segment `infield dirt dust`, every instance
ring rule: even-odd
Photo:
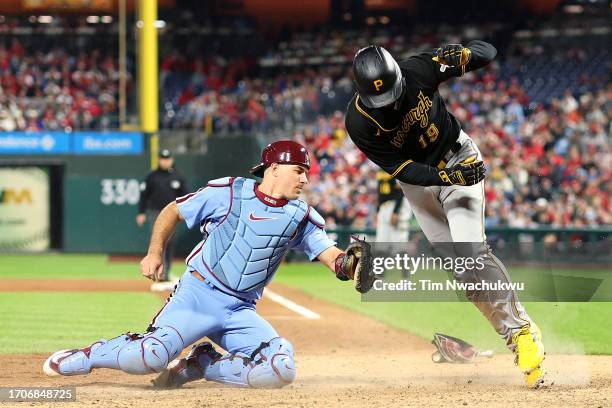
[[[0,355],[0,386],[43,386],[48,387],[77,386],[77,402],[66,406],[139,407],[169,408],[186,407],[333,407],[453,407],[462,406],[495,407],[548,407],[575,406],[612,407],[612,356],[547,355],[546,367],[553,385],[545,389],[529,390],[523,385],[522,375],[513,363],[513,356],[508,353],[468,364],[435,364],[431,361],[432,345],[426,341],[350,311],[313,298],[295,289],[273,284],[272,290],[323,316],[318,320],[307,319],[265,298],[258,305],[258,311],[272,323],[280,334],[295,345],[297,376],[295,383],[280,390],[260,390],[233,388],[204,381],[193,382],[178,390],[154,390],[149,383],[155,375],[135,376],[113,370],[99,369],[86,376],[62,377],[48,377],[42,373],[42,364],[49,354]],[[114,290],[147,291],[150,285],[148,281],[74,281],[66,280],[13,282],[0,280],[0,291],[29,290],[57,291],[62,290],[87,291]],[[47,406],[57,408],[57,403],[23,403],[3,404],[3,406]],[[66,348],[87,346],[67,343]],[[121,333],[108,333],[110,338]],[[467,339],[476,344],[478,339]]]

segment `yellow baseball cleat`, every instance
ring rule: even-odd
[[[527,386],[534,389],[539,387],[544,381],[544,370],[542,363],[545,358],[544,346],[542,342],[542,338],[541,331],[535,323],[531,323],[531,325],[524,326],[518,332],[513,335],[512,340],[515,345],[514,352],[516,356],[515,361],[521,371],[524,373]]]
[[[541,363],[538,367],[527,374],[524,374],[525,381],[528,388],[532,389],[536,389],[544,384],[544,376],[545,372]]]

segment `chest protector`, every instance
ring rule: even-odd
[[[298,229],[308,214],[308,205],[300,200],[293,200],[280,207],[274,207],[263,204],[255,194],[255,180],[235,178],[231,186],[231,204],[227,216],[215,229],[211,231],[202,248],[202,260],[214,277],[229,289],[240,292],[246,292],[264,287],[272,278],[289,246],[290,240],[298,233]]]

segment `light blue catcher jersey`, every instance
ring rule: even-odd
[[[242,178],[224,178],[211,181],[206,188],[177,199],[177,206],[189,228],[199,225],[204,237],[187,258],[187,264],[198,272],[220,289],[237,296],[252,299],[260,298],[264,287],[272,278],[286,252],[291,248],[302,249],[312,261],[322,252],[336,243],[326,236],[324,229],[324,220],[316,211],[300,200],[283,201],[280,206],[277,200],[260,193],[256,194],[256,185],[254,180]]]

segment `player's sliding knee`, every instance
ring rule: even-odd
[[[264,347],[252,358],[255,365],[249,372],[247,378],[249,385],[254,388],[280,388],[293,382],[296,375],[293,346],[289,341],[281,337],[277,337],[269,341],[266,347]]]
[[[117,361],[120,369],[125,372],[132,374],[148,374],[156,372],[160,372],[166,368],[168,364],[180,354],[184,347],[183,340],[179,333],[173,328],[167,326],[158,328],[142,336],[138,335],[133,335],[133,340],[122,347],[117,356]]]

